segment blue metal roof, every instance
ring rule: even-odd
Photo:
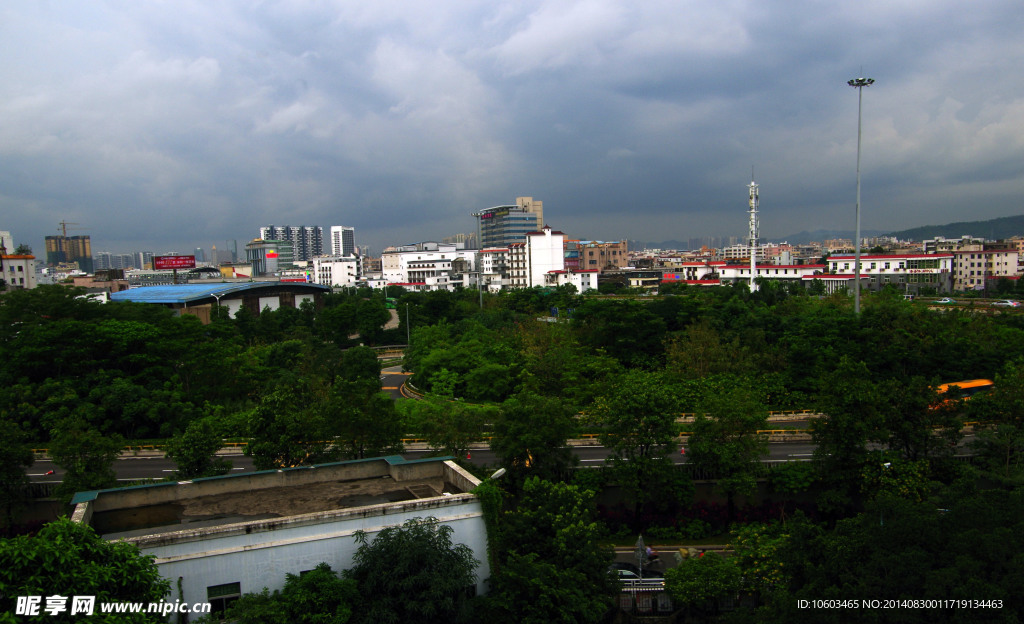
[[[224,282],[150,286],[135,288],[111,294],[111,301],[123,301],[170,304],[186,304],[213,298],[216,294],[218,298],[247,291],[284,287],[295,288],[306,291],[310,289],[331,292],[329,287],[311,283],[272,281],[274,282],[252,282],[230,283]]]

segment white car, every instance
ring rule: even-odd
[[[1017,301],[1011,300],[1001,300],[992,303],[991,305],[997,307],[1020,307],[1021,303]]]

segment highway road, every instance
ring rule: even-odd
[[[120,482],[129,482],[150,479],[163,479],[174,474],[175,462],[160,455],[147,454],[138,456],[124,456],[115,461],[114,469]],[[770,445],[768,461],[809,460],[815,448],[807,442],[775,443]],[[49,459],[38,459],[28,472],[31,481],[38,483],[59,483],[64,472]],[[608,455],[608,449],[599,445],[573,445],[582,467],[599,466],[605,462]],[[495,466],[498,460],[493,452],[482,444],[470,450],[470,462],[480,467]],[[252,459],[239,453],[223,455],[233,463],[232,473],[254,471]],[[401,455],[408,459],[419,459],[429,455],[430,451],[426,449],[408,450]],[[686,456],[682,454],[673,454],[674,464],[686,463]]]
[[[150,454],[135,456],[123,456],[116,461],[114,466],[119,482],[129,482],[150,479],[163,479],[174,474],[175,463],[163,456]],[[811,459],[815,445],[806,441],[792,442],[776,442],[769,445],[769,454],[764,461],[790,461]],[[38,459],[28,472],[31,481],[38,483],[59,483],[64,472],[48,459]],[[582,467],[590,467],[602,465],[608,457],[608,451],[605,447],[594,444],[572,444]],[[382,370],[381,379],[383,389],[394,398],[402,397],[402,385],[409,375],[401,371],[401,366],[393,366]],[[471,450],[469,462],[481,467],[494,466],[498,462],[495,454],[482,443]],[[224,456],[233,463],[232,473],[254,471],[252,459],[239,453]],[[402,454],[408,459],[418,459],[430,455],[430,450],[416,449]],[[686,463],[686,454],[676,453],[673,457],[674,464]]]

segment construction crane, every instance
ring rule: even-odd
[[[79,223],[73,222],[68,222],[63,220],[58,223],[59,227],[60,226],[59,230],[61,233],[62,237],[67,238],[67,225],[80,225]],[[84,230],[87,228],[73,228],[72,229]]]

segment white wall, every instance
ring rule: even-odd
[[[280,298],[277,296],[272,296],[268,297],[259,297],[259,308],[261,313],[265,308],[269,308],[272,311],[276,311],[280,306]]]
[[[283,588],[286,573],[298,574],[326,561],[335,572],[350,568],[358,545],[353,537],[357,530],[366,531],[369,543],[382,528],[399,525],[412,518],[433,516],[453,529],[452,542],[469,545],[480,564],[477,570],[477,593],[485,593],[485,581],[489,574],[486,554],[487,540],[480,503],[471,494],[443,498],[438,505],[426,500],[404,506],[400,512],[389,509],[387,515],[341,510],[265,521],[255,526],[278,525],[271,530],[231,530],[232,525],[197,530],[196,540],[176,539],[164,545],[142,547],[142,553],[154,555],[161,574],[172,582],[171,600],[181,599],[189,603],[207,601],[207,587],[238,582],[242,593],[259,592],[265,587],[273,590]],[[179,596],[177,589],[180,576],[184,597]]]

